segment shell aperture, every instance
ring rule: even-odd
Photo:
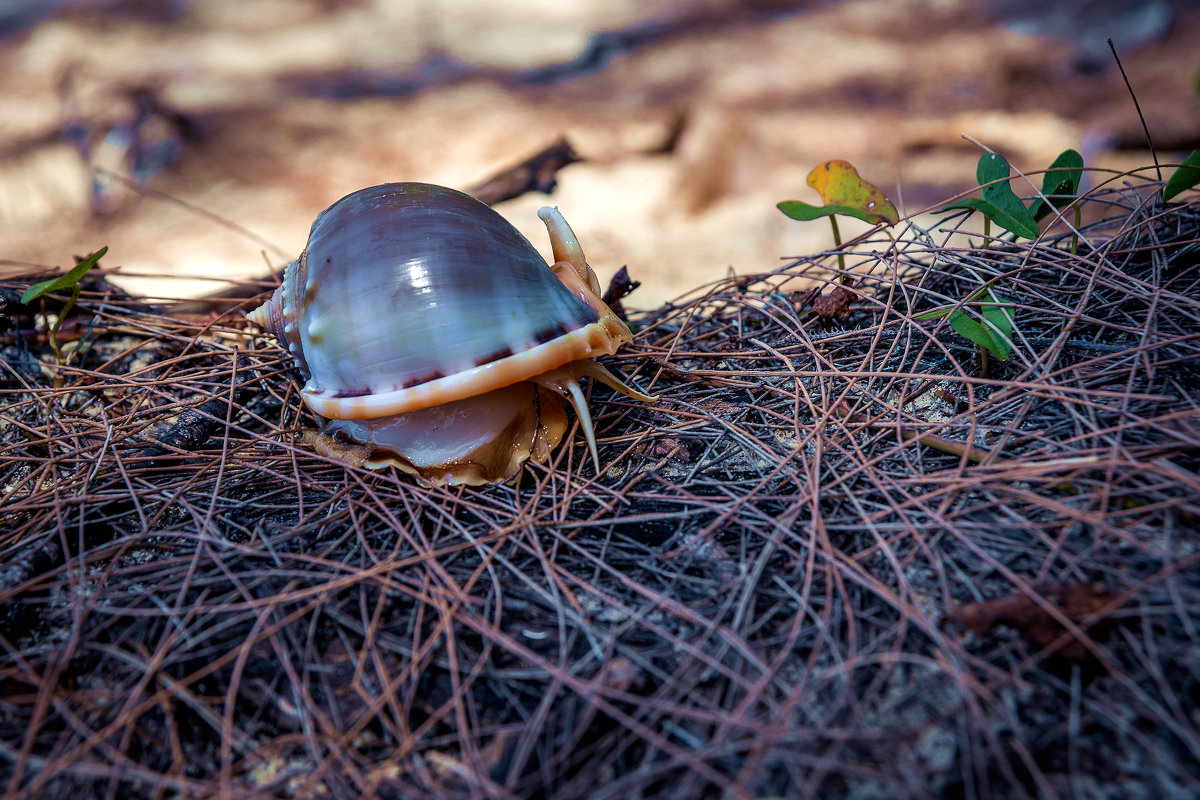
[[[513,475],[529,457],[543,462],[567,430],[567,415],[560,402],[550,393],[532,382],[523,382],[467,399],[404,414],[365,420],[329,420],[324,433],[367,445],[361,448],[336,446],[325,451],[357,466],[375,469],[393,465],[430,483],[458,483],[479,484],[502,481]]]

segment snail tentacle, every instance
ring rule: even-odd
[[[593,426],[585,399],[577,381],[572,379],[565,382],[569,393],[569,398],[575,410],[581,427],[586,437],[597,475],[601,473]]]
[[[659,397],[645,394],[628,385],[601,364],[591,360],[583,360],[575,364],[577,371],[580,375],[585,375],[604,384],[626,396],[642,402],[657,402]]]
[[[556,207],[546,206],[539,210],[538,216],[546,225],[551,242],[553,258],[556,263],[567,262],[598,297],[601,293],[598,279],[588,265],[580,243],[562,214]]]

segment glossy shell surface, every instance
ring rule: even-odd
[[[287,268],[282,286],[249,319],[275,334],[292,355],[306,380],[301,396],[316,413],[330,420],[327,431],[368,448],[338,456],[367,467],[395,463],[429,482],[489,482],[510,477],[527,457],[542,461],[563,435],[566,423],[559,396],[567,398],[578,412],[595,459],[595,443],[578,379],[589,375],[637,399],[650,400],[589,359],[613,351],[633,337],[598,295],[598,285],[572,232],[555,208],[540,212],[550,233],[556,263],[549,267],[525,238],[495,211],[461,192],[427,184],[405,183],[369,187],[343,198],[316,217],[305,252]]]
[[[591,303],[566,287],[527,240],[495,211],[461,192],[425,184],[386,184],[357,191],[325,210],[313,224],[307,249],[287,273],[279,297],[279,315],[270,325],[307,375],[304,398],[319,415],[343,419],[366,418],[418,409],[499,388],[581,358],[611,352],[631,338],[626,328],[597,298]]]

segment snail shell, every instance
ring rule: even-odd
[[[531,244],[498,213],[464,193],[428,184],[398,183],[365,188],[338,201],[315,219],[305,251],[286,269],[283,282],[268,302],[247,316],[275,335],[291,354],[306,380],[301,396],[315,413],[330,420],[326,430],[367,447],[347,457],[368,467],[393,463],[431,483],[484,483],[509,478],[529,456],[543,461],[565,432],[566,418],[557,397],[566,397],[575,408],[597,465],[594,435],[578,380],[586,374],[638,400],[654,400],[632,389],[591,359],[633,340],[628,329],[600,298],[598,283],[568,225],[555,208],[544,208],[539,214],[548,227],[556,263],[549,268]]]

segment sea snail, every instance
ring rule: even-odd
[[[342,198],[315,218],[307,245],[269,301],[248,315],[252,322],[275,335],[292,356],[306,381],[301,393],[309,408],[326,420],[325,435],[358,443],[340,451],[341,457],[366,467],[394,465],[428,483],[486,483],[507,480],[531,457],[543,462],[565,433],[568,419],[559,398],[567,398],[575,409],[597,470],[599,466],[593,429],[578,379],[587,375],[638,401],[653,401],[592,360],[633,340],[628,328],[601,299],[599,285],[571,229],[555,207],[538,212],[549,231],[555,263],[549,268],[531,244],[508,222],[486,205],[456,190],[422,183],[393,183],[366,188]]]

